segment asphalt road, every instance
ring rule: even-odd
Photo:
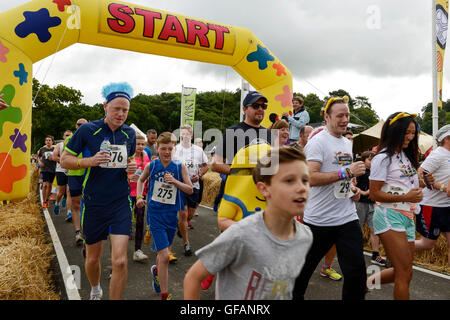
[[[156,253],[151,250],[151,244],[143,244],[143,251],[150,259],[143,262],[136,262],[132,260],[134,249],[134,240],[130,240],[128,247],[128,279],[123,298],[127,300],[160,300],[160,295],[154,292],[152,285],[152,279],[149,268],[155,263]],[[48,209],[51,216],[69,263],[74,270],[80,270],[79,293],[83,300],[89,300],[90,286],[84,271],[84,260],[81,246],[76,246],[74,239],[74,230],[72,224],[65,221],[66,209],[62,208],[58,216],[53,215],[53,205]],[[411,299],[418,300],[450,300],[450,280],[420,271],[415,269],[410,288]],[[211,242],[219,234],[216,215],[212,210],[200,206],[197,210],[198,215],[191,222],[195,229],[189,231],[190,242],[194,251]],[[183,241],[175,235],[173,250],[178,260],[175,264],[169,264],[169,290],[175,300],[183,300],[183,281],[185,273],[197,259],[195,255],[184,257]],[[309,300],[340,300],[343,280],[335,281],[320,276],[319,267],[311,278],[305,298]],[[104,299],[108,299],[109,293],[109,281],[108,277],[111,269],[110,250],[109,241],[105,241],[101,263],[102,267],[101,284]],[[366,300],[392,300],[393,294],[393,284],[382,285],[380,289],[371,290],[366,296]],[[201,292],[201,300],[214,300],[214,283],[208,290]],[[339,266],[336,259],[332,266],[339,272]],[[371,266],[370,257],[366,256],[366,267]]]

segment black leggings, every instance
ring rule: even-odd
[[[137,208],[136,203],[136,197],[132,197],[132,203],[134,208],[134,212],[136,217],[135,232],[135,251],[136,251],[142,248],[142,242],[144,234],[144,221],[145,205],[141,208]]]
[[[313,234],[313,244],[306,257],[305,263],[300,274],[296,280],[293,295],[293,300],[303,300],[310,279],[320,261],[331,248],[334,244],[336,245],[338,261],[343,274],[344,281],[342,292],[342,300],[363,300],[366,292],[366,281],[367,277],[366,268],[363,252],[363,239],[361,230],[358,219],[340,226],[322,227],[304,223],[309,226]]]

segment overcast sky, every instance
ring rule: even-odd
[[[384,119],[394,111],[403,111],[419,113],[422,107],[432,100],[431,55],[431,0],[267,0],[230,0],[224,1],[190,0],[137,0],[128,2],[185,15],[249,29],[290,69],[294,77],[294,92],[315,93],[322,99],[331,90],[345,89],[353,96],[366,96],[380,117]],[[241,77],[230,67],[176,59],[99,47],[77,44],[57,53],[51,66],[51,57],[34,64],[34,77],[51,86],[62,84],[78,89],[83,93],[85,103],[92,104],[102,101],[101,87],[109,82],[128,81],[135,89],[136,93],[152,94],[164,92],[179,92],[182,85],[196,87],[198,91],[219,90],[225,89],[233,91],[241,85]],[[448,72],[449,56],[446,52],[444,67],[443,101],[450,97],[450,84]],[[22,0],[6,1],[0,1],[0,12],[27,2]]]

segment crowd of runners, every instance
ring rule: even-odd
[[[179,140],[170,132],[157,133],[154,129],[149,129],[145,138],[125,124],[134,90],[126,83],[112,83],[103,88],[105,117],[95,121],[77,120],[74,132],[67,130],[58,144],[51,135],[45,138],[45,144],[37,154],[42,181],[43,207],[48,209],[54,177],[59,187],[55,197],[54,214],[59,214],[61,205],[67,207],[67,220],[73,223],[76,243],[85,248],[85,271],[91,286],[90,299],[102,299],[100,259],[104,240],[110,239],[112,268],[109,299],[121,299],[127,283],[127,244],[134,237],[135,246],[133,261],[149,259],[142,251],[142,242],[150,239],[158,257],[148,272],[154,277],[151,284],[163,300],[171,298],[168,264],[178,261],[171,248],[176,234],[183,240],[185,257],[195,254],[198,259],[187,272],[183,283],[185,299],[198,299],[200,290],[207,290],[215,280],[216,299],[303,299],[310,279],[318,264],[324,259],[320,274],[332,280],[343,280],[342,299],[362,300],[374,284],[394,283],[394,299],[409,299],[414,251],[432,249],[442,232],[450,249],[450,124],[440,128],[435,137],[439,146],[422,161],[418,145],[419,126],[415,115],[397,111],[387,118],[382,130],[379,146],[357,156],[353,154],[352,133],[348,131],[350,116],[347,97],[331,97],[323,107],[324,125],[318,128],[309,127],[309,116],[302,97],[293,97],[293,113],[284,113],[267,128],[260,126],[266,114],[268,99],[256,91],[249,92],[243,101],[244,120],[226,129],[210,161],[204,151],[201,139],[192,142],[194,130],[188,125],[181,126]],[[239,151],[253,145],[268,145],[270,150],[259,155],[246,175],[250,175],[262,200],[261,210],[248,212],[242,198],[239,214],[227,214],[221,207],[229,175],[244,173],[233,168],[233,160]],[[213,242],[202,248],[192,248],[189,241],[190,223],[203,195],[203,176],[209,170],[219,173],[223,181],[215,202],[220,234]],[[370,230],[371,262],[383,268],[380,272],[367,277],[367,268],[364,257],[362,227],[365,223]],[[331,266],[336,256],[343,275]],[[380,255],[380,243],[388,256]],[[416,241],[415,231],[422,237]],[[134,220],[135,232],[131,234]]]

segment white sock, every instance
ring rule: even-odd
[[[93,286],[91,287],[91,291],[94,293],[100,293],[102,290],[100,284],[96,285],[98,286]]]

